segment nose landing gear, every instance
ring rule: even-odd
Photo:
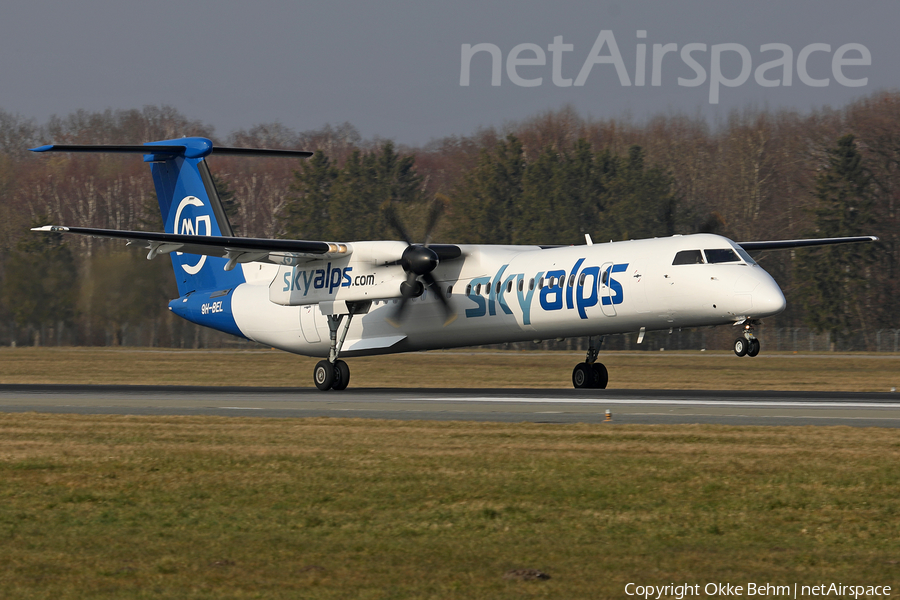
[[[755,357],[759,354],[761,346],[759,341],[754,335],[752,329],[757,322],[750,320],[743,321],[744,330],[743,335],[735,340],[733,347],[735,354],[740,357],[745,356]]]
[[[589,337],[589,346],[585,361],[575,366],[572,376],[573,386],[576,388],[594,388],[605,389],[608,384],[608,372],[605,366],[601,363],[596,362],[602,340],[595,346],[594,337]]]

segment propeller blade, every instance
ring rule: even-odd
[[[411,239],[390,201],[387,201],[382,205],[383,213],[388,223],[400,236],[408,245],[412,245]]]
[[[392,312],[390,316],[386,318],[386,321],[394,327],[399,328],[405,313],[405,308],[409,300],[409,297],[401,295],[399,304],[397,306]]]
[[[412,298],[420,296],[426,287],[432,291],[441,303],[446,317],[445,326],[456,319],[456,315],[431,273],[439,264],[442,259],[454,259],[461,256],[461,249],[454,245],[438,244],[433,249],[428,247],[435,227],[446,206],[447,198],[437,193],[429,209],[427,220],[424,244],[413,244],[407,231],[399,217],[393,204],[389,201],[385,202],[382,207],[385,218],[390,225],[408,245],[400,259],[384,263],[387,265],[400,265],[406,273],[406,279],[400,286],[400,302],[387,321],[398,328],[407,310],[408,301]]]
[[[442,215],[445,209],[444,196],[441,194],[437,194],[432,202],[429,210],[428,219],[426,224],[424,245],[427,247],[430,243],[432,234],[438,221]]]
[[[428,287],[441,303],[446,317],[444,326],[448,325],[456,319],[457,315],[453,310],[437,282],[429,272],[421,277]]]

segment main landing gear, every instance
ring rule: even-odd
[[[314,381],[317,388],[322,391],[326,391],[331,389],[339,391],[344,389],[348,386],[350,377],[349,366],[342,360],[336,360],[333,364],[327,360],[323,360],[318,362],[314,370]]]
[[[330,332],[331,346],[328,359],[319,361],[314,368],[314,382],[317,388],[322,391],[333,390],[341,391],[347,388],[350,378],[350,370],[346,362],[337,358],[346,337],[353,314],[351,313],[344,315],[327,315]]]
[[[575,388],[593,388],[606,389],[608,382],[608,372],[605,366],[601,363],[596,362],[599,351],[599,347],[602,343],[602,336],[599,342],[595,346],[595,337],[589,337],[589,346],[585,361],[576,365],[573,371],[572,378],[573,384]]]
[[[754,335],[752,330],[756,322],[748,320],[743,323],[744,329],[743,335],[734,341],[733,349],[736,355],[740,357],[745,356],[756,357],[760,351],[760,342]]]

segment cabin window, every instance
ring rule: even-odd
[[[608,281],[609,275],[609,269],[602,271],[601,278],[601,284],[605,286],[606,286]]]
[[[507,284],[507,293],[510,293],[512,290],[513,285],[512,280],[509,280]]]
[[[471,296],[472,286],[471,284],[468,284],[466,288],[466,296]]]
[[[572,273],[569,278],[568,283],[568,287],[572,288],[573,287],[574,287],[575,278],[575,274],[573,273]]]
[[[543,289],[544,283],[544,277],[541,277],[539,280],[538,285],[538,289]]]
[[[495,293],[498,294],[500,293],[501,287],[501,282],[498,280],[496,283],[496,288]]]
[[[676,254],[672,264],[674,265],[703,264],[704,262],[702,254],[700,250],[683,250]]]
[[[582,272],[579,278],[578,283],[579,286],[584,286],[584,285],[586,278],[586,273]]]
[[[529,284],[529,291],[534,290],[534,286],[535,282],[534,278],[531,278]]]
[[[739,256],[730,248],[724,249],[709,249],[705,250],[707,262],[713,264],[719,263],[740,262]]]
[[[519,292],[522,292],[524,289],[524,279],[519,279],[517,288]]]
[[[477,284],[475,287],[475,295],[480,295],[481,293],[481,284]]]

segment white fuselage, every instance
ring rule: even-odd
[[[355,356],[553,338],[601,335],[683,327],[713,326],[774,315],[784,310],[785,299],[776,282],[732,241],[710,234],[541,249],[534,246],[461,246],[462,257],[442,262],[432,273],[458,317],[447,325],[442,306],[431,290],[409,302],[401,323],[393,325],[399,286],[407,275],[399,265],[384,265],[389,261],[354,260],[354,256],[398,256],[406,245],[399,242],[355,242],[350,256],[329,261],[316,260],[295,266],[250,263],[242,265],[246,282],[236,287],[231,294],[231,309],[235,324],[245,336],[260,343],[302,355],[323,357],[329,354],[330,331],[326,314],[340,314],[345,302],[372,302],[366,314],[354,314],[340,355]],[[733,250],[738,261],[695,264],[673,264],[676,254],[683,251]]]

